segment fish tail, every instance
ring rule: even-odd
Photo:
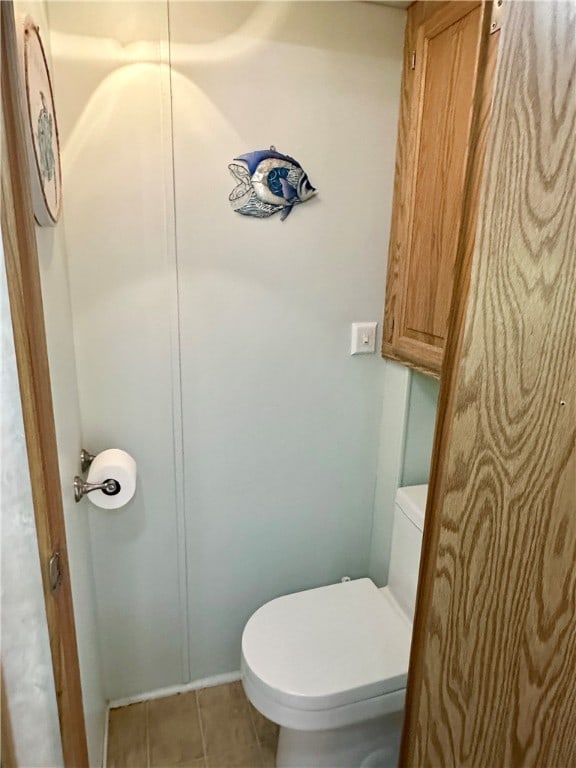
[[[233,177],[239,182],[238,184],[229,195],[229,201],[234,203],[252,190],[252,184],[250,175],[245,166],[235,163],[227,165]]]
[[[250,179],[250,175],[246,167],[242,165],[236,163],[232,163],[227,166],[233,176],[238,180],[247,183]]]
[[[250,192],[253,186],[248,182],[241,181],[232,191],[229,196],[229,201],[232,203],[238,200]]]

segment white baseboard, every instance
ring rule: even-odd
[[[136,695],[114,700],[109,702],[109,709],[113,709],[148,700],[166,697],[172,695],[189,692],[203,688],[212,687],[237,681],[241,679],[241,674],[238,670],[237,672],[227,673],[197,680],[187,684],[172,686],[141,693]],[[107,737],[107,727],[106,729],[106,739]]]

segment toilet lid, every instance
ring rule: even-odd
[[[302,709],[316,710],[333,708],[405,688],[406,684],[411,637],[411,623],[395,601],[388,589],[378,589],[370,579],[359,579],[277,598],[260,608],[247,623],[242,640],[243,666],[253,683],[262,686],[268,694],[281,703]]]

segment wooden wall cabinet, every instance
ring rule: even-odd
[[[400,119],[397,150],[392,221],[388,262],[382,355],[438,377],[442,363],[455,276],[464,251],[474,243],[463,243],[465,237],[473,238],[475,220],[465,222],[465,212],[478,206],[466,204],[467,196],[477,194],[492,95],[493,72],[498,34],[490,34],[491,3],[452,0],[448,2],[415,2],[408,10]]]

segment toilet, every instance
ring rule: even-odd
[[[277,598],[258,609],[247,622],[242,639],[242,680],[247,697],[264,716],[280,725],[276,768],[360,768],[364,766],[387,768],[397,765],[409,658],[427,485],[399,488],[396,497],[388,586],[380,589],[368,578],[346,581]]]

